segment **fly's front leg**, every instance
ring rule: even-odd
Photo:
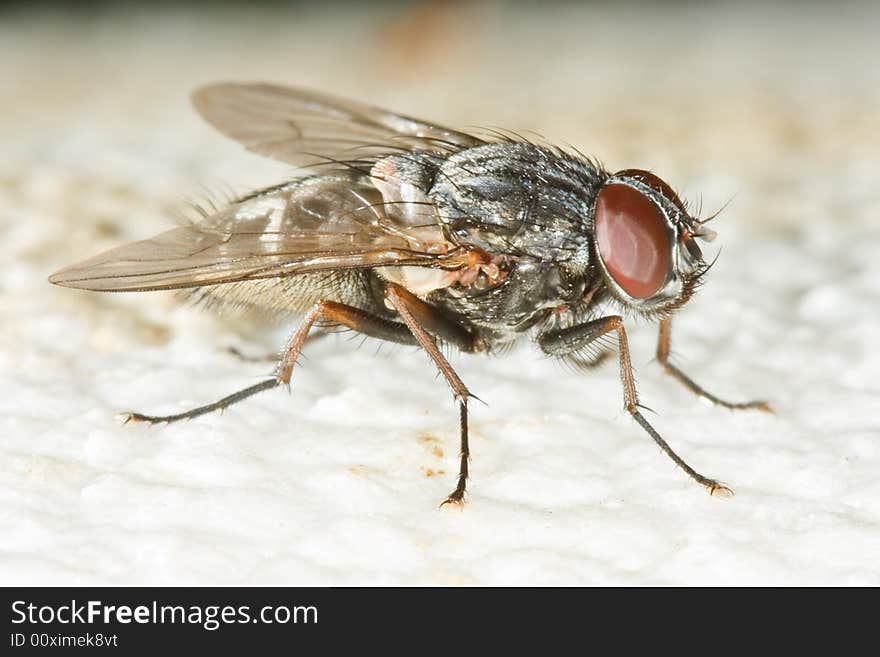
[[[715,480],[704,476],[697,472],[678,456],[641,413],[637,392],[633,376],[629,346],[622,318],[618,316],[609,316],[568,328],[548,331],[539,335],[537,339],[539,346],[548,354],[563,357],[581,350],[603,336],[613,332],[617,335],[619,348],[620,372],[626,410],[652,438],[669,457],[693,479],[707,488],[712,496],[728,497],[732,495],[732,490]]]
[[[215,402],[180,413],[166,416],[151,416],[133,412],[123,414],[124,423],[135,422],[162,423],[194,418],[204,414],[223,409],[258,393],[290,382],[293,366],[302,350],[310,331],[315,323],[319,321],[342,325],[372,337],[403,344],[416,344],[415,340],[409,329],[405,325],[382,318],[357,308],[332,301],[321,301],[313,306],[286,345],[273,377],[223,398]]]
[[[473,351],[476,345],[473,337],[467,330],[456,323],[449,320],[433,307],[398,285],[389,282],[385,294],[386,298],[398,313],[417,341],[433,360],[448,383],[459,405],[460,417],[460,470],[456,487],[441,505],[450,504],[463,504],[466,490],[466,483],[469,472],[468,467],[469,455],[467,401],[472,395],[437,346],[432,334],[456,345],[464,351]]]
[[[667,317],[660,322],[659,334],[657,350],[657,359],[666,372],[695,394],[707,400],[716,405],[735,410],[748,409],[760,410],[772,413],[772,409],[767,402],[758,400],[738,403],[723,400],[710,393],[694,381],[670,361],[671,345],[671,319]]]

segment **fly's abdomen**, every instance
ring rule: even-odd
[[[367,270],[340,270],[335,271],[311,273],[285,277],[251,280],[184,290],[180,292],[187,300],[223,315],[246,316],[274,322],[305,313],[318,301],[329,300],[374,312],[382,309],[375,301],[371,283],[371,272]]]

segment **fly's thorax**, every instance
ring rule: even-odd
[[[476,246],[489,252],[550,262],[559,262],[586,257],[590,247],[589,220],[595,195],[605,175],[591,163],[558,150],[521,142],[499,142],[463,150],[448,157],[440,167],[433,185],[428,194],[437,209],[438,217],[452,240],[463,246]]]

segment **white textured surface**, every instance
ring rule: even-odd
[[[880,327],[880,82],[870,10],[761,10],[761,14],[678,10],[655,16],[642,9],[544,12],[540,17],[490,5],[459,13],[438,7],[347,18],[320,13],[195,15],[171,14],[81,19],[55,15],[5,16],[0,23],[0,221],[3,267],[0,294],[0,584],[880,584],[880,351],[876,346]],[[636,322],[632,335],[641,393],[658,429],[693,466],[735,488],[733,500],[714,500],[679,472],[623,412],[614,362],[586,376],[571,374],[525,347],[502,358],[453,357],[464,380],[489,406],[473,404],[471,504],[462,511],[436,508],[453,484],[457,445],[455,408],[424,354],[399,348],[333,338],[311,344],[290,396],[275,390],[219,415],[169,427],[119,426],[117,411],[173,412],[220,397],[267,374],[272,365],[241,362],[222,350],[232,343],[253,354],[275,349],[285,339],[176,307],[166,294],[105,296],[50,287],[44,278],[59,265],[162,229],[181,198],[225,181],[240,189],[275,181],[285,169],[251,156],[200,124],[185,102],[190,88],[223,77],[309,84],[459,125],[492,124],[540,131],[602,157],[610,167],[650,166],[712,210],[735,196],[716,224],[723,252],[704,289],[677,317],[674,344],[686,371],[721,395],[772,400],[777,416],[707,408],[661,374],[653,362],[653,330]],[[441,30],[419,28],[430,18]]]

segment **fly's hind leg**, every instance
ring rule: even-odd
[[[257,393],[290,383],[293,366],[301,351],[314,324],[318,321],[342,325],[370,336],[397,343],[414,345],[416,341],[410,330],[403,324],[382,318],[357,308],[332,301],[320,301],[308,312],[300,325],[288,342],[283,352],[273,377],[225,397],[215,402],[180,413],[163,416],[154,416],[131,412],[122,415],[124,423],[132,422],[165,423],[194,418],[207,413],[224,409]]]
[[[713,395],[698,384],[670,361],[671,347],[671,319],[666,317],[660,323],[657,351],[657,360],[667,373],[696,395],[703,398],[716,405],[735,410],[746,410],[753,409],[773,413],[772,409],[766,401],[757,400],[746,402],[730,402]]]
[[[563,357],[583,349],[609,333],[616,333],[618,340],[620,367],[620,374],[626,410],[668,456],[674,462],[694,480],[705,487],[712,496],[728,497],[733,494],[732,490],[715,480],[698,473],[673,451],[669,445],[642,415],[633,374],[627,337],[622,318],[618,316],[608,316],[579,325],[563,329],[548,331],[539,335],[537,339],[539,345],[546,354]]]
[[[354,307],[331,301],[319,301],[307,314],[286,345],[273,377],[209,404],[176,414],[164,416],[153,416],[136,413],[124,413],[124,422],[140,421],[151,423],[171,422],[192,418],[225,408],[262,391],[289,384],[294,366],[314,324],[320,321],[344,326],[369,336],[400,344],[421,345],[434,361],[449,384],[459,404],[460,416],[461,460],[457,486],[443,503],[463,504],[468,474],[469,447],[468,443],[467,400],[472,396],[439,349],[432,335],[465,351],[475,351],[477,342],[467,329],[448,319],[431,306],[395,284],[388,284],[384,297],[397,312],[403,323],[386,319]]]
[[[278,383],[275,378],[271,378],[222,398],[215,402],[188,410],[180,413],[163,416],[154,416],[133,412],[126,412],[121,414],[123,425],[132,422],[145,422],[150,424],[169,423],[181,420],[190,419],[215,411],[221,411],[229,406],[263,391],[276,387]]]

